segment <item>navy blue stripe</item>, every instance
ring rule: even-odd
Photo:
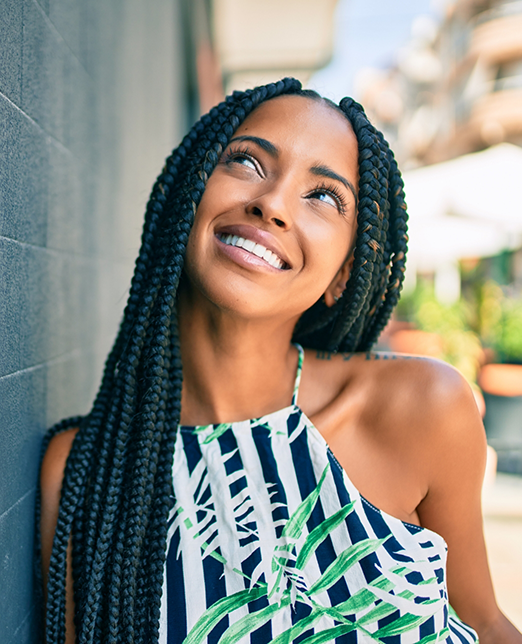
[[[397,620],[400,616],[400,611],[398,610],[383,618],[377,622],[379,629],[391,624]],[[385,637],[381,637],[379,640],[385,644],[400,644],[401,635],[395,635],[393,636]]]
[[[365,499],[361,497],[365,514],[377,538],[387,538],[384,547],[393,559],[399,562],[404,563],[415,562],[412,557],[404,554],[404,548],[393,534],[392,530],[382,513]]]
[[[299,425],[299,423],[302,417],[302,412],[298,409],[297,409],[289,415],[286,422],[287,426],[287,431],[289,438]]]
[[[272,504],[282,504],[272,510],[273,521],[288,520],[289,517],[285,490],[279,475],[277,463],[272,450],[272,442],[270,436],[270,427],[264,425],[252,428],[252,434],[260,462],[263,476]],[[275,527],[276,537],[280,537],[284,526],[280,525]]]
[[[209,502],[212,497],[212,492],[211,487],[208,481],[208,477],[204,477],[201,481],[206,480],[206,487],[202,492],[199,486],[194,495],[195,502],[197,500],[198,506],[204,506],[206,507],[197,510],[196,515],[197,520],[198,524],[202,524],[207,516],[208,516],[209,510],[214,511],[214,504]],[[214,519],[215,522],[215,516]]]
[[[459,636],[464,638],[463,641],[467,643],[473,640],[467,638],[464,634],[460,633],[460,628],[467,634],[471,637],[475,638],[475,633],[471,627],[461,621],[457,622],[454,618],[450,620],[449,626],[451,631],[457,633]]]
[[[187,621],[186,610],[185,589],[182,557],[176,560],[176,555],[180,541],[180,532],[178,528],[171,539],[167,557],[167,639],[169,644],[181,644],[186,637],[187,633]]]
[[[457,638],[462,644],[469,644],[470,640],[465,635],[458,631],[456,627],[454,627],[454,623],[450,620],[449,627],[453,638]]]
[[[356,630],[355,630],[335,639],[335,644],[357,644],[358,640],[358,635]]]
[[[185,431],[180,431],[183,445],[183,451],[185,452],[189,474],[191,474],[201,459],[202,455],[198,438],[195,434]]]
[[[272,640],[272,633],[271,624],[269,621],[250,634],[250,642],[257,644],[266,644]],[[256,567],[261,561],[261,548],[256,548],[247,558],[242,561],[241,566],[242,571],[246,576],[251,577]],[[248,613],[252,613],[268,606],[269,602],[266,596],[248,603]],[[266,582],[264,572],[259,579],[260,582]],[[247,579],[244,579],[245,587],[249,589],[250,585]]]
[[[309,615],[312,609],[310,606],[301,602],[297,601],[294,607],[292,607],[291,617],[292,625],[297,623]],[[293,640],[292,639],[293,644],[298,644],[305,639],[310,636],[314,634],[314,629],[310,628]]]
[[[203,568],[205,588],[206,604],[207,608],[211,607],[213,604],[226,595],[226,586],[224,572],[224,565],[212,556],[207,556],[202,560]],[[208,644],[216,644],[224,632],[229,626],[229,620],[228,615],[225,615],[209,634],[207,640]],[[215,551],[221,555],[219,548]]]
[[[269,621],[250,633],[250,640],[251,644],[268,644],[273,640],[272,633],[272,626],[271,621]],[[249,613],[252,613],[262,609],[269,605],[269,602],[266,596],[257,599],[248,604]]]
[[[230,495],[233,500],[234,506],[234,513],[239,510],[239,514],[236,517],[236,522],[243,521],[242,525],[236,523],[236,527],[239,537],[239,546],[243,547],[248,544],[259,540],[257,534],[257,523],[253,519],[245,523],[244,520],[253,510],[253,505],[249,493],[245,491],[248,486],[247,477],[244,475],[229,485]],[[218,439],[221,453],[226,460],[225,465],[225,469],[227,476],[239,471],[244,472],[244,465],[235,435],[232,430],[227,430]]]
[[[343,507],[351,501],[343,479],[343,471],[340,465],[329,448],[327,454],[334,480],[339,500]],[[368,539],[370,537],[356,512],[351,512],[346,518],[345,523],[352,543],[356,543]],[[359,564],[365,578],[368,583],[381,576],[379,569],[379,561],[376,554],[372,553],[360,561]]]
[[[294,467],[302,500],[313,492],[317,486],[317,482],[309,450],[307,432],[302,432],[290,445]],[[315,551],[315,557],[321,572],[324,572],[340,553],[336,552],[331,538],[328,536],[318,547]],[[351,596],[345,579],[342,577],[327,590],[328,595],[332,606],[342,602]],[[326,519],[326,517],[319,497],[307,523],[307,528],[309,533]]]
[[[424,622],[420,625],[419,630],[419,637],[421,640],[425,637],[433,634],[436,632],[435,628],[435,624],[434,617],[430,617]]]

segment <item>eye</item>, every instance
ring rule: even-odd
[[[332,195],[326,191],[322,190],[318,190],[311,194],[312,197],[329,204],[337,208],[338,202]]]
[[[336,208],[340,213],[344,215],[346,211],[346,199],[335,185],[326,185],[322,184],[309,193],[308,198],[312,199],[316,199],[321,202],[327,204]]]
[[[250,168],[255,170],[256,168],[255,162],[252,159],[252,158],[246,155],[242,154],[236,154],[229,160],[231,161]]]
[[[253,170],[258,171],[259,170],[258,165],[256,160],[250,152],[248,148],[231,148],[226,152],[225,156],[224,161],[226,165],[237,164]]]

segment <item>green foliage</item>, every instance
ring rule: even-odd
[[[414,292],[405,295],[398,306],[398,318],[414,323],[420,330],[440,335],[442,343],[442,351],[439,357],[458,368],[470,382],[474,382],[478,366],[482,356],[482,347],[492,349],[495,355],[494,359],[500,362],[522,362],[522,295],[518,293],[513,294],[492,279],[475,285],[472,293],[450,306],[442,304],[435,298],[431,285],[420,282]]]
[[[494,349],[498,360],[504,362],[522,362],[522,296],[509,296],[499,285],[492,281],[487,281],[481,289],[480,306],[481,336],[485,345]]]
[[[462,299],[451,305],[441,304],[435,297],[431,285],[425,284],[421,282],[413,292],[404,297],[404,301],[399,304],[398,313],[399,317],[413,323],[421,330],[440,335],[442,351],[439,358],[453,365],[471,382],[475,381],[482,354],[482,346],[479,337],[471,328],[469,321],[472,313],[468,304]]]

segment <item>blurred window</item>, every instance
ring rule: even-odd
[[[499,66],[495,82],[495,91],[499,91],[519,88],[522,87],[522,58],[504,63]]]

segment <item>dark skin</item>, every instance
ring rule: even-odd
[[[330,307],[344,290],[350,272],[356,228],[357,150],[357,141],[348,121],[326,105],[301,97],[281,97],[261,105],[240,127],[234,137],[249,137],[231,143],[209,180],[189,239],[183,284],[179,294],[179,322],[183,367],[182,424],[194,425],[236,421],[263,415],[290,405],[298,353],[290,342],[297,318],[321,296]],[[449,366],[433,360],[370,354],[331,354],[306,350],[298,403],[321,433],[345,471],[364,497],[383,511],[402,520],[429,528],[442,535],[449,546],[447,578],[450,601],[460,617],[478,631],[481,644],[522,644],[522,636],[498,609],[492,588],[482,530],[480,493],[485,464],[486,443],[483,428],[471,391],[461,376]],[[54,437],[45,456],[42,472],[42,539],[44,574],[46,579],[65,463],[76,429]],[[231,233],[257,242],[274,253],[270,263],[240,247],[225,243]],[[67,642],[73,642],[71,577],[69,572],[67,607]]]

